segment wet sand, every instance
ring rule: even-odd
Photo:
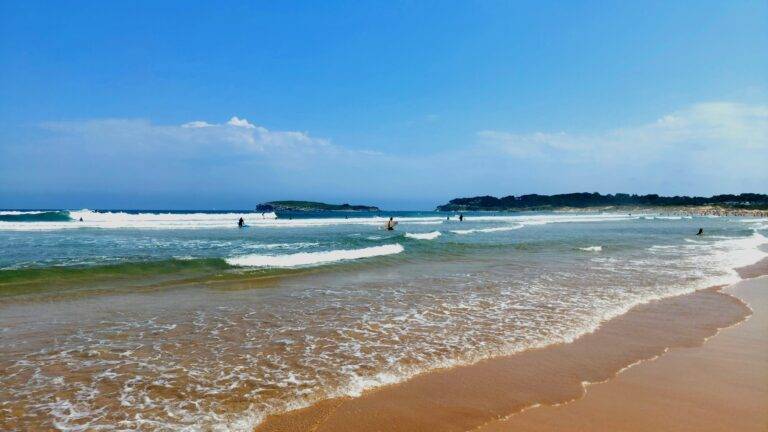
[[[539,407],[525,411],[506,420],[492,422],[476,430],[481,432],[516,431],[741,431],[768,431],[768,275],[758,279],[746,280],[727,290],[748,303],[755,313],[743,323],[723,330],[699,348],[674,348],[658,359],[640,364],[627,370],[608,382],[589,386],[584,398],[565,405]]]
[[[762,353],[768,351],[766,333],[768,277],[738,284],[736,293],[755,305],[757,316],[734,328],[717,333],[742,321],[752,313],[744,302],[715,288],[653,302],[633,308],[628,313],[604,323],[599,329],[572,342],[487,360],[468,366],[440,370],[418,376],[406,382],[366,392],[360,397],[327,400],[306,408],[270,417],[255,430],[260,431],[407,431],[620,430],[766,430],[764,418],[754,410],[765,405],[767,367]],[[758,265],[741,270],[744,278],[768,273],[768,259]],[[712,341],[702,348],[703,341],[713,336]],[[585,393],[584,383],[607,383],[590,385]],[[691,416],[701,416],[695,423]],[[718,422],[706,420],[717,416]],[[687,424],[699,426],[685,429]]]

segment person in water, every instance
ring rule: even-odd
[[[699,228],[699,230],[697,234],[695,235],[699,236],[703,235],[703,228]]]
[[[244,221],[243,217],[239,218],[238,222],[238,226],[239,228],[243,228],[245,224]]]
[[[83,222],[83,218],[81,216],[79,219],[79,222]]]
[[[390,231],[394,230],[395,222],[394,224],[393,217],[390,217],[389,221],[387,222],[386,229]]]
[[[459,220],[461,223],[464,219],[464,218],[463,214],[460,214],[459,216]]]

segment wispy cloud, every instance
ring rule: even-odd
[[[184,194],[205,191],[216,194],[244,187],[250,193],[273,198],[310,196],[365,197],[396,200],[476,194],[545,193],[586,190],[608,192],[712,193],[768,190],[768,106],[723,102],[700,103],[659,117],[648,123],[589,133],[551,132],[519,133],[503,130],[481,130],[461,148],[414,157],[343,146],[303,131],[271,130],[236,115],[223,122],[196,120],[177,125],[159,125],[143,119],[107,119],[43,123],[47,138],[31,143],[5,147],[6,157],[0,159],[0,181],[7,190],[76,190],[84,185],[92,189],[141,194],[153,189]]]
[[[224,123],[212,123],[200,120],[189,122],[179,125],[158,125],[144,119],[104,119],[81,121],[48,122],[41,125],[44,129],[57,133],[57,138],[61,140],[76,140],[86,147],[97,142],[114,150],[140,151],[154,151],[164,149],[171,149],[187,154],[209,147],[222,151],[251,152],[260,152],[315,151],[319,148],[324,148],[330,151],[338,150],[325,139],[312,137],[308,133],[295,131],[275,131],[250,123],[247,119],[234,116]]]
[[[520,166],[524,163],[533,174],[545,168],[549,175],[563,178],[559,183],[540,177],[539,184],[552,184],[556,190],[653,191],[672,193],[700,193],[768,190],[768,121],[768,106],[725,102],[708,102],[696,104],[660,117],[649,123],[590,133],[540,132],[523,134],[499,130],[484,130],[477,133],[476,152],[499,157],[494,163]]]
[[[762,156],[749,151],[764,152],[768,150],[768,106],[723,102],[711,102],[698,104],[664,116],[653,122],[637,126],[624,127],[592,134],[571,134],[564,132],[542,132],[523,134],[493,130],[478,131],[480,144],[497,150],[501,153],[520,158],[556,158],[568,162],[600,161],[610,163],[629,161],[636,164],[679,157],[709,159],[728,153],[729,157],[718,161],[726,165],[741,152],[748,157]]]
[[[200,128],[213,127],[214,125],[204,121],[193,121],[181,125],[182,128]]]

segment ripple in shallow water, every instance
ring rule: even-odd
[[[419,372],[573,338],[639,302],[733,277],[728,266],[755,257],[754,245],[731,239],[699,244],[683,243],[674,247],[632,249],[617,257],[574,251],[572,246],[558,256],[543,252],[482,255],[463,261],[415,264],[287,281],[280,289],[235,292],[187,289],[123,296],[87,298],[57,303],[28,303],[0,316],[3,339],[0,349],[0,423],[4,429],[54,427],[65,430],[172,429],[195,428],[247,430],[265,414],[301,406],[326,397],[360,394],[364,389],[400,380]]]

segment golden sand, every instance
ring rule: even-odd
[[[741,324],[723,330],[700,347],[690,348],[675,348],[657,360],[640,364],[605,383],[590,386],[584,398],[563,406],[547,406],[529,410],[502,421],[493,422],[476,430],[480,432],[518,431],[688,431],[692,432],[741,431],[768,431],[768,277],[741,282],[728,290],[748,303],[754,311],[754,315]]]
[[[738,270],[742,278],[753,278],[726,289],[726,294],[715,288],[653,302],[633,308],[626,314],[606,322],[593,333],[585,335],[573,342],[483,361],[474,365],[436,371],[418,376],[407,382],[370,391],[358,398],[341,398],[324,401],[307,408],[269,417],[257,431],[544,431],[645,431],[654,430],[705,431],[768,431],[768,335],[768,275],[768,259]]]

